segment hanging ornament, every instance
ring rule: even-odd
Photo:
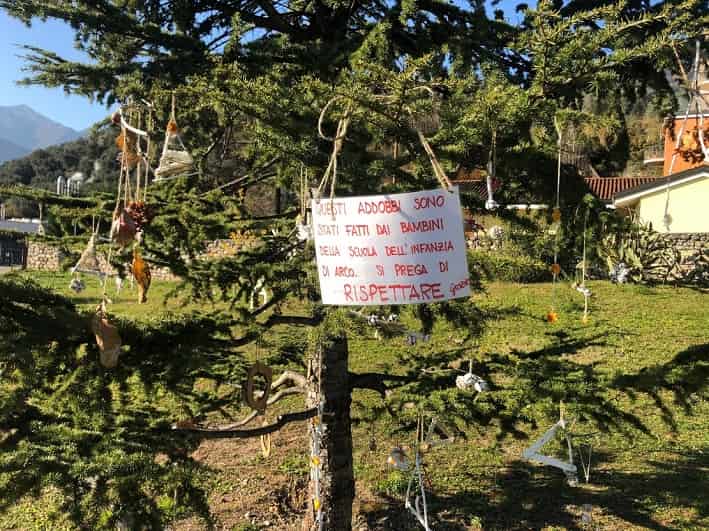
[[[79,278],[74,277],[71,281],[69,287],[72,290],[77,294],[82,292],[85,288],[86,287],[84,281]]]
[[[556,312],[552,310],[548,312],[546,318],[547,322],[551,323],[552,324],[557,322],[559,317],[557,312]]]
[[[569,486],[576,486],[578,483],[578,471],[573,459],[573,453],[570,436],[566,430],[566,425],[563,414],[563,403],[560,408],[560,420],[555,424],[528,448],[523,451],[522,457],[527,460],[540,462],[546,465],[554,467],[563,471],[566,476]],[[555,435],[560,428],[564,433],[568,448],[569,461],[563,461],[559,459],[538,453],[542,447],[546,445]]]
[[[136,227],[136,231],[142,232],[146,226],[150,223],[154,216],[152,211],[144,201],[131,201],[126,208],[126,212],[134,222]]]
[[[95,314],[92,320],[92,330],[95,334],[96,342],[100,352],[100,361],[103,366],[110,369],[117,367],[122,342],[117,328],[112,324],[108,320],[105,307],[105,301],[98,306]]]
[[[72,273],[80,273],[91,274],[101,276],[105,276],[101,269],[96,249],[96,233],[93,233],[90,238],[85,249],[82,253],[76,264],[71,270]]]
[[[113,241],[121,247],[125,247],[134,241],[137,229],[135,222],[124,208],[122,211],[114,213],[114,217],[111,229],[110,236]]]
[[[550,270],[554,276],[558,276],[560,274],[561,270],[561,268],[559,264],[557,263],[555,263],[551,265]]]
[[[401,447],[397,446],[392,449],[387,459],[387,464],[401,471],[408,471],[410,467],[410,462],[404,450]]]
[[[133,249],[133,259],[131,267],[133,277],[134,277],[138,285],[138,302],[141,304],[147,302],[147,293],[151,283],[151,272],[148,264],[142,257],[138,248],[137,247]]]
[[[552,211],[552,221],[555,223],[559,223],[561,220],[561,211],[559,207],[554,207]]]
[[[159,166],[155,171],[156,178],[155,181],[161,181],[187,173],[191,171],[194,165],[194,160],[186,148],[182,140],[176,120],[175,111],[175,98],[173,93],[171,116],[167,124],[164,144]]]
[[[244,386],[244,401],[253,409],[261,413],[265,412],[267,405],[273,377],[273,372],[271,368],[263,364],[258,360],[248,369],[246,382]],[[256,397],[254,388],[256,376],[261,376],[265,380],[264,389],[260,397]]]
[[[469,372],[456,378],[456,387],[461,390],[469,392],[476,391],[478,394],[489,389],[487,382],[482,378]]]
[[[116,145],[120,151],[118,156],[120,161],[129,169],[135,168],[140,161],[141,158],[138,152],[138,136],[133,132],[123,128],[120,134],[116,139]]]

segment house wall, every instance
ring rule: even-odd
[[[674,128],[674,134],[676,135],[673,139],[669,130],[665,131],[663,175],[668,175],[677,140],[677,136],[682,128],[684,120],[683,114],[675,119]],[[685,161],[682,157],[678,155],[672,169],[673,174],[702,165],[703,162],[692,163],[691,161]],[[698,127],[698,117],[689,117],[685,126],[685,131],[692,131]],[[705,128],[709,123],[709,115],[705,114],[703,119]]]
[[[672,220],[668,231],[664,222],[666,199],[666,191],[663,189],[639,199],[639,217],[645,222],[651,223],[655,231],[666,233],[709,233],[709,176],[670,188],[669,211]]]

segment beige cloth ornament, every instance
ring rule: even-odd
[[[96,249],[96,235],[92,234],[86,247],[76,264],[71,270],[72,273],[78,273],[95,274],[101,276],[103,273],[100,266]]]
[[[155,171],[156,180],[166,179],[190,172],[194,165],[194,160],[186,148],[179,133],[179,129],[174,119],[175,118],[171,118],[168,124],[164,144],[159,166]]]
[[[115,213],[111,231],[111,239],[117,243],[121,247],[125,247],[134,241],[137,229],[134,221],[124,208],[120,213]]]
[[[92,321],[92,329],[96,338],[96,342],[100,352],[100,362],[106,368],[111,369],[117,366],[122,344],[118,329],[108,321],[103,305],[99,305]]]

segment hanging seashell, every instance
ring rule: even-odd
[[[141,304],[147,302],[147,293],[151,283],[151,272],[148,264],[143,260],[137,247],[133,251],[133,261],[131,267],[133,276],[138,284],[138,302]]]
[[[97,345],[100,351],[100,361],[103,366],[110,369],[117,367],[121,346],[121,339],[117,328],[109,322],[103,310],[99,307],[92,321],[92,330],[95,334]]]
[[[121,247],[124,247],[131,243],[135,238],[137,229],[134,221],[124,208],[119,214],[114,216],[110,234],[111,239]]]

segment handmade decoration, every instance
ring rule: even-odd
[[[190,172],[194,165],[194,160],[186,148],[182,140],[176,119],[175,106],[175,98],[173,93],[171,115],[166,128],[165,139],[162,154],[158,168],[155,170],[156,182],[172,178]]]
[[[72,273],[80,273],[96,275],[102,277],[105,275],[100,266],[96,249],[96,233],[94,232],[91,236],[85,248],[75,266],[71,270]]]
[[[424,334],[411,331],[407,333],[406,338],[407,344],[410,346],[415,346],[420,339],[423,342],[429,342],[431,337],[430,334]]]
[[[623,261],[613,266],[609,273],[609,275],[611,282],[619,284],[623,284],[627,282],[627,278],[630,272],[627,266]]]
[[[257,298],[260,306],[267,304],[269,300],[269,294],[267,289],[265,285],[265,277],[260,277],[257,281],[250,295],[250,310],[254,310],[256,307]]]
[[[106,311],[106,303],[105,299],[97,308],[94,316],[92,320],[92,330],[95,334],[96,342],[100,352],[100,362],[106,368],[111,369],[117,367],[122,342],[117,328],[109,322]]]
[[[410,463],[408,457],[405,452],[401,447],[398,446],[393,448],[390,454],[387,459],[387,464],[401,471],[408,471],[410,467]]]
[[[489,387],[486,381],[482,378],[472,373],[472,360],[469,361],[469,371],[463,375],[456,376],[456,387],[462,391],[471,392],[477,392],[475,399],[476,400],[482,392],[487,391]]]
[[[558,321],[558,314],[556,308],[556,297],[558,280],[561,269],[558,260],[560,241],[561,212],[560,205],[560,192],[563,142],[563,128],[556,116],[554,116],[554,124],[557,135],[557,145],[558,149],[557,166],[557,176],[555,204],[552,210],[552,223],[549,229],[549,233],[554,235],[554,253],[553,262],[550,268],[552,275],[551,302],[551,307],[546,317],[547,321],[552,324]]]
[[[313,237],[312,222],[308,208],[308,189],[309,181],[308,170],[301,164],[300,175],[300,190],[299,195],[300,211],[295,220],[296,228],[296,236],[299,241],[304,242],[310,241]]]
[[[417,427],[417,442],[413,469],[408,483],[405,501],[405,508],[412,512],[413,514],[426,531],[430,531],[429,521],[424,479],[424,470],[423,457],[424,453],[439,445],[454,442],[454,438],[449,436],[437,423],[435,417],[431,419],[431,422],[427,433],[424,434],[424,416],[422,412],[419,416]],[[437,427],[439,432],[444,432],[445,437],[437,440],[433,438]],[[412,493],[414,497],[413,505],[411,502]]]
[[[138,200],[129,203],[126,208],[125,211],[134,222],[137,232],[143,232],[144,229],[152,220],[154,216],[152,211],[144,201]]]
[[[260,436],[260,444],[263,458],[269,458],[271,453],[272,447],[272,440],[271,435],[270,433]],[[267,426],[267,422],[265,417],[261,426]]]
[[[244,401],[253,409],[261,414],[265,412],[268,402],[273,377],[273,373],[271,368],[263,364],[258,360],[248,369],[246,382],[244,386]],[[260,396],[256,397],[254,386],[255,386],[255,379],[258,375],[265,380],[264,389]]]
[[[138,248],[137,247],[133,249],[133,260],[131,266],[132,274],[136,281],[138,286],[138,302],[141,304],[147,302],[147,293],[151,283],[151,272],[148,264],[142,257]]]
[[[566,476],[569,486],[576,486],[578,483],[578,471],[576,466],[573,461],[573,453],[571,440],[566,430],[566,424],[563,413],[563,404],[560,408],[560,420],[550,428],[536,441],[528,448],[523,451],[522,456],[526,460],[539,462],[562,470]],[[556,458],[538,453],[555,435],[558,430],[563,430],[567,444],[569,458],[568,462]]]
[[[136,235],[137,229],[135,222],[125,209],[124,210],[115,212],[111,229],[110,236],[115,243],[121,247],[125,247],[134,241]]]
[[[135,168],[140,161],[141,157],[138,151],[138,135],[132,131],[125,128],[123,128],[116,140],[116,145],[120,151],[119,156],[119,161],[128,168],[131,169]]]
[[[76,277],[71,280],[69,288],[78,294],[82,292],[85,288],[86,287],[84,282],[79,278],[76,278]]]

